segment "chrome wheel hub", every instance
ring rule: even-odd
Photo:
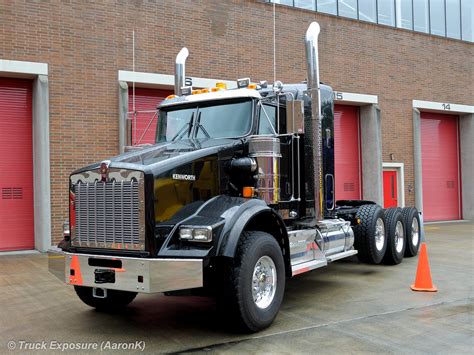
[[[376,222],[375,241],[375,245],[377,250],[380,251],[383,249],[385,242],[385,231],[384,222],[382,218],[378,218]]]
[[[403,224],[401,221],[397,221],[395,232],[395,248],[397,252],[397,253],[401,253],[402,250],[404,245],[404,233]]]
[[[275,264],[271,258],[267,256],[262,256],[255,265],[252,280],[252,294],[254,302],[258,308],[263,309],[267,308],[272,302],[275,295],[277,283],[277,276]]]
[[[413,218],[412,223],[412,228],[411,239],[412,245],[416,247],[418,245],[419,239],[419,224],[417,218]]]

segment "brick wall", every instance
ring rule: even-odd
[[[0,58],[49,63],[51,154],[52,213],[53,240],[60,240],[62,223],[67,217],[67,177],[71,170],[118,153],[118,70],[132,70],[132,29],[136,30],[136,71],[173,73],[174,57],[182,46],[187,46],[191,54],[187,66],[187,74],[191,76],[230,79],[249,76],[254,80],[273,79],[273,35],[272,6],[258,1],[146,1],[108,1],[91,2],[75,1],[6,1],[0,3]],[[406,204],[413,205],[415,194],[408,192],[408,186],[414,186],[411,99],[472,104],[474,56],[473,44],[334,17],[298,9],[276,6],[277,36],[277,79],[288,82],[305,80],[305,69],[303,37],[309,23],[318,20],[322,29],[320,48],[321,79],[338,90],[378,95],[383,118],[383,161],[390,161],[389,154],[394,153],[394,161],[405,163]]]

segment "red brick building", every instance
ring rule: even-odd
[[[394,16],[392,27],[380,13],[375,21],[363,21],[360,10],[355,19],[345,18],[340,6],[338,16],[314,11],[318,2],[282,2],[290,5],[309,4],[309,10],[259,1],[143,1],[124,2],[32,2],[14,1],[0,3],[0,190],[0,250],[36,249],[45,250],[60,239],[68,211],[68,174],[74,169],[119,153],[128,141],[142,143],[154,137],[142,131],[152,121],[154,108],[161,98],[173,90],[174,57],[183,46],[188,47],[187,75],[194,86],[213,86],[217,80],[233,81],[242,77],[273,82],[273,24],[275,8],[276,78],[284,83],[299,82],[306,79],[303,37],[310,22],[317,21],[321,24],[320,47],[321,79],[336,90],[336,149],[337,196],[372,199],[382,204],[415,205],[425,211],[425,219],[444,220],[473,218],[474,70],[474,48],[472,40],[472,16],[470,35],[465,20],[458,39],[451,39],[448,12],[445,17],[445,37],[416,31],[416,14],[412,13],[411,30]],[[131,123],[132,131],[127,137],[127,122]]]

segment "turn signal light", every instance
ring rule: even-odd
[[[250,198],[254,196],[255,189],[253,188],[255,187],[251,187],[245,186],[247,187],[243,187],[243,191],[242,193],[244,198]]]
[[[217,82],[216,84],[216,88],[219,88],[225,90],[227,89],[227,87],[226,83],[222,82]]]

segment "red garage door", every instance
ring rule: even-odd
[[[11,250],[34,249],[33,173],[32,148],[32,81],[26,80],[0,78],[0,218],[0,251]]]
[[[460,211],[459,156],[458,133],[458,117],[449,115],[422,112],[421,118],[422,173],[423,187],[423,201],[424,217],[426,221],[445,220],[456,220],[461,218]]]
[[[355,199],[361,199],[360,161],[359,117],[359,111],[358,107],[341,105],[335,105],[334,120],[335,159],[335,184],[336,200]]]
[[[144,88],[135,88],[135,107],[136,115],[133,114],[133,92],[132,88],[129,88],[129,118],[133,119],[132,124],[132,145],[147,143],[154,143],[155,139],[155,134],[157,122],[156,111],[156,107],[169,95],[173,93],[171,90],[163,90]]]

